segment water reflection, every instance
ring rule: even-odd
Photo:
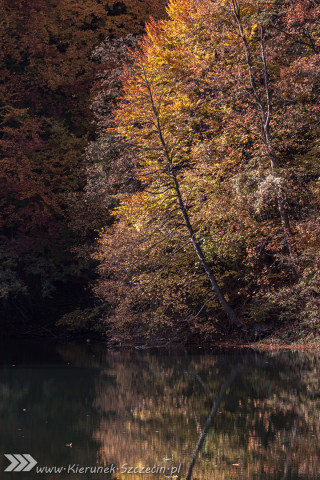
[[[319,359],[316,355],[292,353],[264,354],[174,355],[141,353],[107,353],[102,345],[47,345],[42,348],[37,345],[15,345],[2,346],[0,357],[2,365],[0,383],[0,439],[1,453],[30,453],[41,465],[115,466],[119,469],[113,474],[42,474],[41,479],[54,478],[165,479],[162,473],[139,475],[128,473],[129,467],[141,468],[159,468],[165,466],[167,474],[176,472],[181,479],[196,480],[244,479],[263,480],[315,480],[320,478],[320,416]],[[1,454],[0,463],[0,478],[17,478],[15,473],[2,473],[8,462]],[[24,475],[30,480],[40,477],[34,471]]]

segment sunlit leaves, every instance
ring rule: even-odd
[[[172,193],[167,188],[168,172],[155,121],[155,109],[181,185],[181,190],[199,241],[228,292],[230,300],[247,314],[249,309],[253,317],[260,318],[254,302],[257,297],[263,311],[276,316],[285,310],[285,298],[292,291],[291,318],[301,319],[301,312],[316,311],[319,307],[312,293],[318,284],[317,243],[310,233],[319,203],[319,163],[316,125],[319,114],[319,35],[318,7],[312,2],[270,2],[240,1],[241,17],[251,59],[254,86],[230,1],[177,0],[170,3],[166,21],[149,23],[147,34],[131,57],[132,63],[123,73],[123,95],[115,113],[117,126],[113,133],[127,142],[131,155],[133,176],[140,181],[140,191],[123,193],[115,213],[122,228],[110,234],[104,233],[101,238],[117,249],[117,237],[122,261],[124,256],[123,244],[130,250],[130,240],[120,238],[120,234],[131,238],[133,248],[139,243],[139,256],[135,250],[134,283],[130,283],[130,273],[122,283],[120,267],[116,276],[119,289],[129,305],[130,294],[134,297],[132,316],[143,311],[146,318],[183,318],[188,311],[195,315],[208,295],[199,267],[185,243],[185,235]],[[293,276],[288,253],[288,243],[282,227],[278,204],[279,197],[283,198],[291,219],[292,239],[297,255],[301,256],[301,284]],[[271,112],[270,130],[278,165],[271,168],[265,141],[263,137],[260,110],[266,108],[269,93]],[[103,256],[103,273],[99,291],[102,298],[108,285],[108,256],[101,243],[97,251]],[[261,49],[262,27],[269,88],[267,93]],[[213,301],[201,312],[210,322],[216,314]],[[150,92],[155,104],[150,103]],[[127,261],[126,272],[131,268]]]

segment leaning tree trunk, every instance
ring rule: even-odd
[[[196,238],[194,230],[192,226],[188,212],[182,197],[179,183],[173,162],[172,156],[169,151],[169,148],[163,134],[160,119],[159,112],[156,107],[151,87],[144,68],[143,63],[141,66],[145,82],[149,95],[152,111],[155,117],[157,131],[165,159],[167,163],[168,173],[172,180],[181,213],[183,217],[185,226],[187,228],[191,242],[206,274],[210,282],[212,288],[222,308],[226,314],[231,324],[239,328],[244,327],[244,322],[238,317],[225,298],[215,278],[214,274],[207,261],[200,245]]]

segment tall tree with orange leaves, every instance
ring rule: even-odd
[[[319,5],[308,0],[261,3],[253,1],[174,0],[169,4],[167,21],[149,23],[146,35],[133,59],[136,66],[124,72],[123,81],[124,95],[116,113],[117,128],[109,131],[110,138],[116,133],[126,144],[131,156],[132,174],[141,184],[136,192],[123,193],[114,212],[115,223],[112,229],[101,233],[95,257],[99,262],[100,279],[95,288],[96,293],[113,307],[109,322],[114,321],[114,328],[132,332],[155,331],[166,327],[214,333],[222,323],[215,296],[209,293],[198,257],[192,251],[198,245],[230,305],[239,314],[261,320],[277,318],[303,321],[309,316],[315,326],[319,311],[318,282],[318,246],[315,233],[319,228],[316,212],[319,204],[319,164],[317,139],[319,107]]]

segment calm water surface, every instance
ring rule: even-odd
[[[199,480],[312,480],[320,480],[320,421],[319,356],[307,353],[185,355],[142,353],[109,353],[103,345],[85,344],[70,344],[62,345],[22,342],[0,344],[0,370],[0,479],[32,480],[37,479],[109,479],[134,480],[175,478]],[[3,455],[29,453],[39,463],[29,472],[9,473],[3,471],[11,464]],[[85,468],[109,468],[112,473],[96,473],[78,469]],[[39,472],[45,467],[62,468],[61,473]],[[130,466],[132,472],[150,468],[154,473],[130,473]]]

